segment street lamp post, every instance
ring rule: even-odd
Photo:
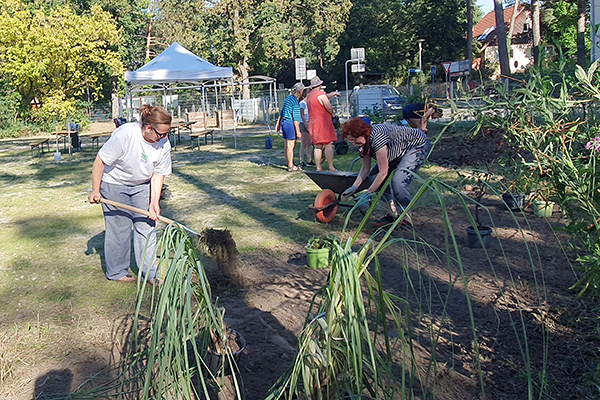
[[[420,76],[420,83],[422,84],[422,45],[425,40],[426,39],[418,39],[417,42],[418,42],[419,50],[419,70],[421,71]]]
[[[348,84],[348,64],[349,62],[353,62],[354,60],[350,59],[352,60],[347,60],[345,63],[345,79],[346,97],[347,103],[346,102],[347,113],[349,117],[350,115],[349,97]]]

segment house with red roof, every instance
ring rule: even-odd
[[[511,35],[509,54],[509,62],[511,73],[516,73],[524,71],[526,67],[533,63],[532,45],[533,41],[532,28],[532,14],[530,9],[517,1],[513,7],[504,9],[504,21],[506,26],[507,38],[510,31]],[[481,44],[480,56],[473,59],[472,69],[477,70],[484,66],[488,68],[494,68],[496,77],[500,73],[499,68],[498,46],[497,42],[495,12],[493,11],[484,16],[473,28],[473,38]],[[512,31],[510,25],[515,12]]]

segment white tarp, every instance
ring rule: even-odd
[[[233,77],[233,72],[231,67],[218,67],[192,53],[176,42],[174,42],[170,47],[142,67],[135,71],[126,71],[124,76],[127,85],[156,85],[183,82],[191,83],[209,80],[230,79]]]

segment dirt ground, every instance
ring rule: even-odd
[[[598,399],[598,392],[592,383],[598,363],[600,344],[594,298],[577,298],[577,292],[568,288],[578,279],[573,255],[557,244],[566,239],[554,230],[564,224],[558,208],[550,219],[534,217],[530,207],[513,216],[498,198],[483,198],[494,224],[494,240],[488,251],[468,248],[464,230],[467,224],[461,207],[453,207],[449,211],[464,270],[464,281],[459,271],[430,254],[427,263],[415,263],[414,258],[407,257],[401,245],[389,247],[381,258],[387,289],[411,303],[415,352],[417,360],[422,369],[411,383],[416,398],[457,399],[528,399],[528,372],[532,378],[532,392],[536,398],[543,386],[543,398],[568,399]],[[303,324],[310,298],[325,282],[327,270],[312,270],[306,266],[306,257],[301,248],[278,257],[282,249],[278,251],[244,254],[242,261],[243,287],[217,290],[227,311],[227,322],[244,334],[248,344],[240,364],[249,400],[262,399],[269,388],[289,365],[295,353],[296,337]],[[484,140],[479,143],[458,141],[450,135],[431,157],[433,163],[453,166],[498,153],[503,149]],[[442,214],[424,208],[410,212],[415,232],[394,233],[394,237],[421,238],[428,243],[443,249],[446,238],[443,234]],[[425,370],[434,352],[437,363],[432,374],[437,382],[435,389],[424,388]],[[434,351],[428,331],[433,324],[439,328],[439,337]],[[338,216],[331,224],[332,230],[340,229],[342,221]],[[474,345],[472,324],[476,327],[479,356]],[[420,282],[416,288],[408,289],[408,281]],[[362,239],[373,233],[373,228],[368,226]],[[465,285],[472,301],[467,302]]]
[[[528,372],[532,378],[532,392],[536,398],[542,386],[545,393],[542,398],[569,399],[598,399],[598,390],[592,385],[598,364],[600,344],[595,300],[588,297],[577,298],[577,292],[568,288],[578,279],[573,255],[558,246],[554,228],[562,226],[562,217],[558,208],[549,220],[534,217],[530,207],[522,213],[511,214],[497,198],[490,197],[483,200],[493,218],[494,240],[488,251],[467,248],[464,230],[468,224],[460,207],[449,208],[448,212],[460,253],[452,256],[462,259],[463,275],[455,262],[449,265],[439,252],[423,249],[423,254],[417,259],[411,256],[401,244],[391,246],[380,256],[387,289],[410,303],[413,345],[419,369],[409,384],[416,398],[445,399],[528,399]],[[269,388],[289,366],[294,356],[297,337],[303,325],[312,295],[326,283],[328,270],[309,269],[303,248],[294,244],[286,244],[279,248],[240,254],[236,272],[242,277],[240,286],[218,281],[212,288],[226,310],[226,323],[244,336],[247,346],[240,360],[240,367],[248,400],[263,399]],[[411,212],[414,231],[394,232],[394,238],[421,239],[443,250],[448,236],[444,235],[441,211],[421,208]],[[494,153],[498,148],[485,145],[488,150],[453,140],[450,134],[447,140],[432,156],[430,162],[446,167],[463,164],[475,154]],[[58,372],[40,384],[50,386],[58,379],[73,379]],[[330,225],[333,232],[341,230],[342,218],[338,216]],[[369,224],[361,236],[362,242],[375,230]],[[434,347],[430,339],[432,325],[439,336]],[[431,365],[433,369],[428,377],[426,369]],[[428,365],[434,354],[436,363]],[[475,325],[477,343],[472,334]],[[470,302],[464,293],[468,290]]]

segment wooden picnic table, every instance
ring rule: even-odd
[[[181,139],[180,134],[182,129],[187,130],[192,134],[192,125],[196,124],[197,121],[188,121],[190,122],[182,121],[175,121],[171,123],[171,132],[170,136],[173,135],[173,147],[176,151],[177,142],[181,143]],[[175,135],[176,132],[176,137]]]

